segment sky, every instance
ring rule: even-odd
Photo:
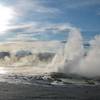
[[[17,41],[21,40],[25,41],[42,40],[55,40],[62,41],[67,39],[68,33],[68,32],[74,28],[80,30],[84,38],[84,40],[88,40],[92,39],[95,35],[100,34],[100,0],[0,0],[0,23],[0,41]]]

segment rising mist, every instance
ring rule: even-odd
[[[80,75],[92,77],[96,76],[100,76],[100,36],[95,36],[93,40],[89,41],[90,45],[89,49],[86,53],[85,47],[84,49],[83,42],[84,44],[83,38],[80,31],[77,29],[73,28],[69,33],[69,38],[68,36],[67,42],[64,47],[60,50],[59,51],[55,56],[52,61],[53,62],[49,65],[49,68],[53,69],[52,70],[53,72],[53,70],[58,72],[62,72],[67,74],[69,73],[74,74],[72,73],[77,74],[79,74]]]

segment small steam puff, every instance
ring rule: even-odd
[[[90,45],[91,45],[88,51],[86,56],[84,56],[85,52],[85,50],[83,44],[83,39],[79,30],[75,28],[72,28],[69,33],[69,36],[67,40],[67,43],[66,43],[64,48],[57,53],[53,59],[51,64],[49,66],[50,69],[54,69],[52,70],[55,71],[66,73],[74,73],[86,76],[90,76],[91,77],[96,76],[100,76],[100,36],[95,36],[94,40],[90,41]]]

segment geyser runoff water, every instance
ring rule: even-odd
[[[90,41],[90,46],[88,51],[86,55],[84,54],[86,53],[85,49],[83,45],[83,39],[81,34],[79,30],[75,28],[72,28],[69,33],[69,38],[68,36],[67,42],[62,50],[59,50],[59,51],[55,56],[53,59],[51,65],[50,63],[48,68],[52,70],[51,71],[67,73],[71,73],[78,74],[85,76],[93,77],[96,76],[100,76],[100,36],[95,36],[93,40]]]

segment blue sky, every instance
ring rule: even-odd
[[[74,27],[80,29],[81,32],[84,37],[84,39],[88,40],[94,37],[95,35],[100,34],[100,0],[0,0],[0,5],[3,5],[9,8],[10,7],[13,11],[14,13],[13,18],[10,22],[9,29],[5,31],[3,35],[2,34],[0,40],[3,41],[8,41],[21,39],[24,40],[64,40],[67,38],[68,32],[70,29]]]

